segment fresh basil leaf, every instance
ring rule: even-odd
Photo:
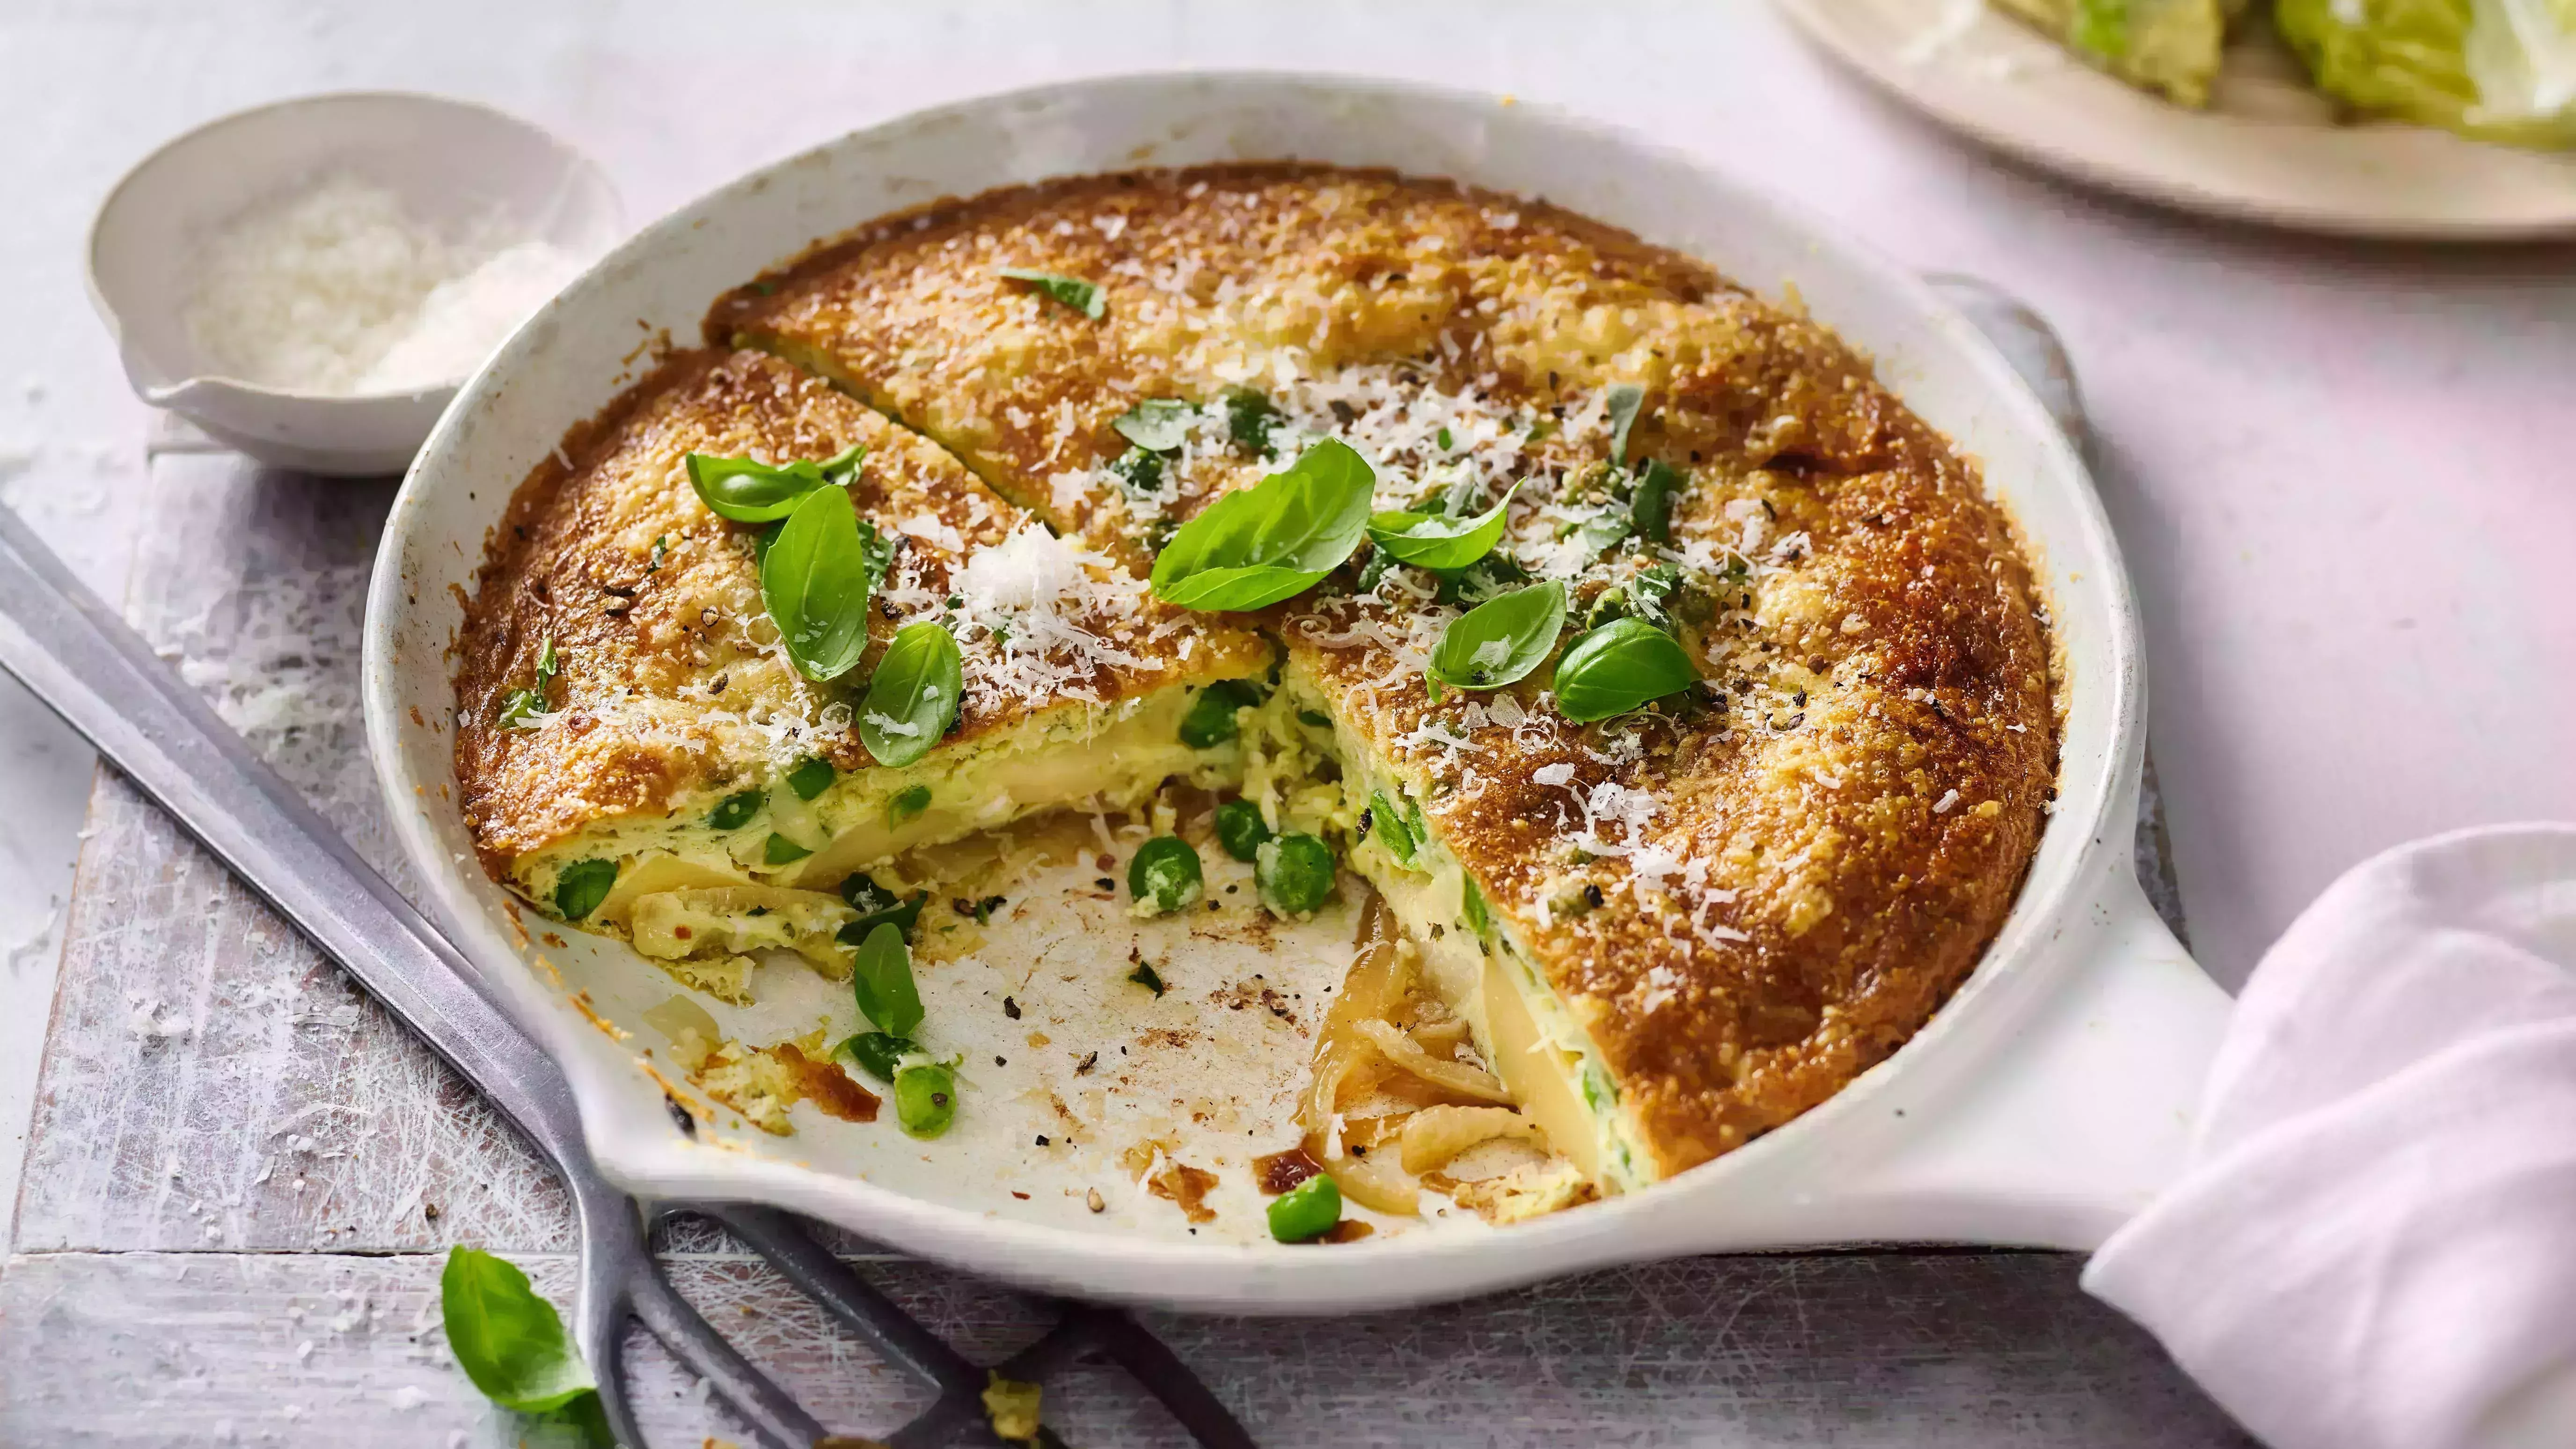
[[[545,1413],[567,1408],[583,1396],[595,1394],[596,1384],[554,1307],[534,1292],[525,1273],[505,1260],[478,1249],[452,1247],[441,1276],[441,1306],[445,1333],[451,1352],[479,1391],[500,1407],[523,1413]]]
[[[1679,567],[1670,563],[1659,563],[1640,571],[1627,582],[1627,593],[1634,616],[1668,633],[1675,632],[1676,594],[1681,590],[1682,578]]]
[[[880,1081],[892,1083],[905,1057],[919,1053],[919,1047],[908,1038],[884,1032],[870,1032],[850,1036],[834,1049],[833,1055],[851,1061]]]
[[[536,727],[537,717],[548,711],[547,692],[559,669],[559,659],[552,636],[548,636],[542,641],[532,686],[511,692],[504,701],[496,722],[500,728],[515,730]]]
[[[1526,676],[1552,653],[1566,617],[1567,605],[1563,583],[1553,580],[1509,593],[1480,605],[1450,623],[1433,650],[1426,671],[1436,695],[1440,684],[1466,689],[1487,690],[1510,684]]]
[[[1534,576],[1510,554],[1497,550],[1465,569],[1437,576],[1436,600],[1440,603],[1455,606],[1473,607],[1531,582]]]
[[[1151,576],[1153,592],[1168,603],[1199,611],[1258,609],[1312,588],[1349,557],[1366,531],[1375,473],[1357,452],[1336,439],[1324,439],[1306,450],[1288,469],[1269,475],[1253,487],[1227,494],[1181,527],[1155,561]]]
[[[1434,571],[1454,571],[1472,565],[1492,551],[1505,532],[1507,508],[1521,483],[1517,482],[1487,511],[1469,518],[1456,518],[1438,513],[1403,511],[1372,514],[1368,523],[1368,535],[1375,545],[1401,562]]]
[[[1155,453],[1167,453],[1181,448],[1186,441],[1190,423],[1197,410],[1195,405],[1179,399],[1156,398],[1143,400],[1113,422],[1114,431],[1137,447]]]
[[[899,927],[887,922],[872,929],[858,948],[854,961],[853,986],[858,1008],[879,1030],[898,1037],[909,1037],[919,1028],[924,1014],[913,975],[910,950]]]
[[[1626,462],[1630,433],[1642,405],[1645,391],[1637,385],[1623,383],[1610,387],[1607,400],[1607,414],[1611,429],[1611,445],[1612,461],[1622,465]]]
[[[1628,513],[1614,505],[1601,508],[1577,527],[1575,536],[1583,548],[1586,563],[1599,557],[1629,535],[1633,526]]]
[[[1140,512],[1159,514],[1163,503],[1161,495],[1164,486],[1165,464],[1161,455],[1139,446],[1131,448],[1108,465],[1110,472],[1119,479],[1123,491]]]
[[[554,894],[554,902],[561,917],[568,921],[578,921],[586,918],[602,904],[612,888],[619,872],[619,866],[615,860],[589,859],[569,864],[558,874]]]
[[[1225,393],[1224,404],[1228,435],[1232,442],[1257,454],[1265,455],[1270,451],[1272,431],[1279,420],[1278,410],[1266,396],[1252,389],[1237,387]]]
[[[1169,988],[1151,963],[1141,963],[1125,978],[1130,982],[1148,988],[1158,1000],[1165,995]]]
[[[1700,676],[1685,650],[1671,635],[1638,618],[1622,618],[1578,637],[1567,649],[1557,668],[1554,687],[1557,706],[1567,720],[1582,723],[1614,717],[1692,685]]]
[[[806,494],[831,483],[846,487],[857,475],[866,448],[855,444],[821,463],[803,459],[773,466],[748,457],[723,457],[693,453],[686,455],[685,468],[698,495],[710,510],[733,521],[751,523],[772,522],[788,517]]]
[[[782,526],[759,566],[763,598],[786,651],[800,673],[817,682],[827,682],[856,666],[867,647],[868,601],[883,564],[869,547],[848,494],[841,488],[817,488],[804,496]]]
[[[939,621],[921,621],[900,629],[875,670],[857,714],[861,741],[880,765],[899,768],[921,759],[939,741],[958,714],[962,692],[961,654],[953,636]]]
[[[844,900],[860,913],[857,920],[841,928],[836,937],[843,944],[855,948],[863,944],[875,927],[882,924],[894,924],[908,942],[928,897],[928,891],[918,889],[908,901],[898,901],[892,892],[864,874],[855,874],[844,881],[840,889]]]
[[[1648,461],[1638,470],[1630,502],[1630,522],[1638,536],[1650,542],[1669,543],[1671,514],[1685,479],[1678,470],[1658,459]]]
[[[808,756],[786,773],[785,782],[800,800],[811,801],[830,787],[838,774],[828,761],[818,756]]]
[[[1001,268],[998,274],[1007,279],[1027,282],[1044,295],[1096,322],[1106,313],[1106,294],[1095,284],[1081,279],[1031,268]]]

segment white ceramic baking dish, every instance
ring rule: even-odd
[[[2144,690],[2136,613],[2117,548],[2077,455],[2004,360],[1914,277],[1821,223],[1654,143],[1508,100],[1372,82],[1240,73],[1089,80],[962,103],[870,128],[762,170],[649,227],[564,291],[467,383],[411,470],[390,517],[369,600],[364,687],[369,743],[425,907],[566,1065],[598,1163],[643,1197],[764,1201],[837,1223],[882,1243],[1001,1278],[1088,1297],[1229,1310],[1323,1312],[1455,1297],[1605,1264],[1692,1253],[1895,1240],[2092,1247],[2175,1171],[2227,1002],[2155,919],[2133,878],[2130,852],[2142,761]],[[812,243],[894,210],[1040,178],[1135,167],[1274,157],[1383,166],[1541,197],[1707,259],[1746,286],[1799,301],[1865,350],[1912,406],[1983,462],[1989,486],[2027,529],[2069,670],[2059,799],[2015,909],[1971,979],[1911,1043],[1824,1106],[1737,1152],[1642,1193],[1510,1228],[1404,1232],[1323,1250],[1191,1237],[1128,1212],[1073,1218],[1001,1196],[992,1183],[1018,1169],[987,1150],[912,1144],[845,1152],[828,1134],[682,1133],[638,1053],[653,1040],[631,1018],[668,986],[614,942],[527,940],[473,859],[451,787],[449,649],[485,542],[517,481],[639,368],[639,344],[663,334],[690,343],[718,293]],[[567,981],[631,1035],[620,1041],[566,1000]]]

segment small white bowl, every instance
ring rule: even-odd
[[[335,172],[351,173],[395,192],[411,214],[430,227],[458,232],[495,214],[512,239],[544,240],[589,262],[624,236],[622,205],[603,171],[571,146],[530,123],[478,104],[427,95],[379,92],[330,94],[282,102],[217,119],[166,144],[135,167],[113,190],[94,221],[88,250],[92,301],[116,340],[130,384],[149,403],[178,412],[221,441],[275,466],[325,474],[370,476],[405,469],[465,376],[412,391],[337,395],[275,388],[220,375],[194,343],[185,320],[195,282],[190,259],[197,246],[248,208]]]

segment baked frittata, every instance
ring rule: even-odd
[[[1168,777],[1251,802],[1266,852],[1308,838],[1370,883],[1401,932],[1363,951],[1306,1122],[1312,1159],[1370,1206],[1406,1203],[1457,1144],[1501,1137],[1538,1145],[1554,1164],[1489,1197],[1509,1216],[1647,1184],[1734,1148],[1821,1101],[1907,1040],[1964,978],[2008,911],[2054,793],[2050,654],[2029,569],[1971,463],[1913,415],[1827,330],[1670,251],[1539,203],[1386,174],[1280,164],[1094,177],[994,193],[878,222],[718,301],[703,352],[673,362],[561,466],[531,478],[497,541],[462,644],[458,770],[488,866],[543,905],[570,863],[615,863],[595,918],[671,960],[675,889],[725,953],[785,944],[838,971],[834,882],[898,852],[1076,800],[1136,804]],[[945,620],[961,645],[967,699],[953,736],[902,770],[875,766],[849,733],[849,685],[810,681],[766,644],[752,528],[715,517],[682,474],[685,453],[828,460],[856,441],[870,449],[850,487],[860,515],[904,536],[871,630]],[[1077,700],[1015,688],[986,579],[1086,640],[1031,672],[1088,667]],[[499,724],[551,638],[559,661],[542,718]],[[795,890],[804,924],[745,924],[746,887]],[[810,755],[835,771],[816,803],[781,801],[782,784]],[[714,831],[703,817],[751,787],[769,813]],[[1046,778],[989,806],[949,780]],[[934,780],[932,809],[889,828],[888,801]],[[1321,515],[1369,511],[1370,543]],[[771,833],[812,854],[766,866]]]

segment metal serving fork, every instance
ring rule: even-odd
[[[493,1003],[470,964],[110,609],[78,582],[10,510],[0,506],[0,668],[17,677],[180,825],[454,1067],[555,1164],[579,1219],[581,1284],[574,1331],[598,1379],[609,1423],[624,1445],[645,1446],[622,1386],[621,1349],[629,1321],[640,1321],[776,1449],[866,1445],[873,1441],[833,1435],[708,1324],[665,1279],[649,1245],[666,1219],[692,1213],[723,1225],[894,1365],[939,1394],[933,1405],[886,1442],[911,1449],[972,1437],[998,1444],[980,1401],[989,1370],[969,1360],[853,1272],[787,1214],[754,1206],[639,1202],[606,1182],[586,1149],[569,1084],[550,1057]],[[1253,1441],[1225,1406],[1160,1342],[1118,1310],[1068,1305],[1053,1329],[990,1371],[1028,1382],[1095,1351],[1124,1366],[1203,1446],[1249,1446]]]

